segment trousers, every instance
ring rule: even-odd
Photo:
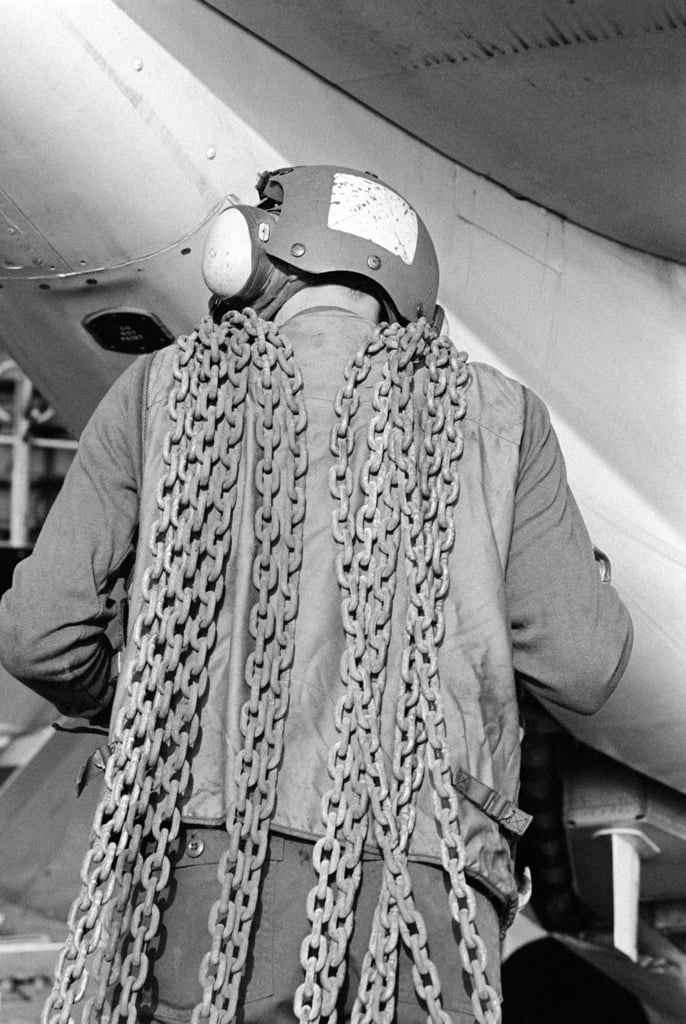
[[[190,1021],[193,1007],[202,999],[199,971],[201,959],[210,947],[211,939],[207,923],[211,907],[220,894],[216,871],[228,838],[222,829],[183,828],[169,887],[163,895],[161,926],[151,945],[149,978],[139,1003],[139,1020],[148,1024],[181,1024]],[[237,1024],[292,1024],[296,1019],[293,1009],[294,995],[304,976],[300,961],[300,947],[310,928],[306,913],[306,896],[317,880],[311,863],[313,843],[272,833],[240,997]],[[442,867],[416,862],[409,864],[415,901],[426,923],[430,956],[437,967],[441,983],[443,1007],[455,1024],[474,1024],[469,976],[462,972]],[[339,1022],[350,1020],[383,873],[383,861],[377,857],[364,860],[362,881],[355,910],[355,923],[348,950],[346,982],[339,1001]],[[487,975],[489,984],[500,994],[500,922],[495,906],[485,894],[475,890],[477,928],[487,950]],[[395,1024],[426,1024],[427,1009],[414,990],[411,956],[402,948],[399,954]]]

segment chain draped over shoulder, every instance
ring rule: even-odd
[[[164,443],[164,472],[157,488],[158,515],[150,539],[151,562],[143,577],[141,611],[132,629],[137,650],[125,680],[127,697],[113,726],[113,747],[82,873],[82,887],[69,916],[69,933],[43,1014],[43,1024],[69,1024],[80,1000],[84,1023],[137,1021],[137,997],[148,975],[147,945],[160,928],[160,899],[170,875],[170,847],[180,831],[179,802],[190,782],[191,758],[200,727],[200,705],[208,684],[208,658],[216,639],[215,610],[224,596],[224,570],[229,558],[248,389],[256,396],[256,492],[254,585],[257,597],[250,616],[251,650],[245,665],[245,700],[239,721],[244,743],[234,766],[239,791],[227,821],[227,847],[218,869],[219,892],[209,918],[210,944],[199,966],[204,998],[193,1011],[193,1023],[234,1021],[266,853],[288,706],[306,502],[307,422],[302,379],[290,346],[272,324],[246,309],[178,340],[168,407],[170,427]],[[475,1019],[494,1024],[500,1020],[499,998],[487,981],[484,946],[474,927],[474,898],[464,874],[465,859],[448,759],[437,660],[444,629],[443,599],[449,587],[448,554],[451,549],[468,370],[465,356],[422,321],[406,327],[380,325],[350,361],[335,404],[330,481],[345,650],[341,663],[341,692],[335,712],[339,739],[328,758],[331,787],[322,800],[323,835],[313,848],[316,883],[306,900],[311,929],[300,947],[305,979],[295,994],[294,1009],[299,1022],[335,1022],[369,826],[384,860],[384,876],[352,1019],[361,1022],[393,1021],[398,941],[411,952],[416,991],[425,1002],[432,1022],[448,1022],[436,969],[429,956],[425,926],[413,900],[407,850],[414,823],[416,793],[428,772],[462,965],[471,978]],[[406,573],[409,597],[402,652],[402,680],[390,775],[380,749],[380,724],[393,597],[399,567]],[[354,443],[350,425],[360,407],[359,390],[375,358],[385,361],[382,376],[374,388],[360,509],[352,509],[353,479],[348,463]],[[419,367],[426,381],[420,413],[413,397]],[[282,470],[274,457],[279,450],[288,452]]]
[[[405,328],[381,326],[349,362],[335,403],[336,421],[332,429],[330,487],[335,503],[332,531],[340,549],[336,564],[346,649],[341,662],[342,693],[336,709],[336,725],[341,737],[328,759],[333,786],[321,801],[325,834],[316,844],[313,861],[319,878],[307,901],[312,928],[300,951],[306,979],[296,994],[295,1007],[299,1021],[337,1021],[336,1003],[345,972],[345,955],[353,924],[352,908],[361,877],[361,858],[369,821],[384,862],[384,876],[352,1018],[356,1022],[392,1022],[399,936],[413,958],[415,989],[427,1006],[431,1022],[449,1022],[449,1015],[442,1009],[440,980],[428,953],[426,927],[413,899],[406,853],[415,818],[415,797],[428,768],[444,867],[451,881],[450,908],[460,936],[459,948],[462,967],[472,977],[472,1001],[476,1020],[494,1024],[501,1018],[499,998],[486,979],[485,947],[474,926],[474,898],[464,874],[465,854],[457,817],[457,796],[450,776],[436,652],[444,634],[443,600],[449,588],[448,555],[454,540],[452,509],[460,494],[457,467],[463,444],[460,422],[466,413],[467,357],[420,321]],[[380,728],[391,611],[400,560],[406,574],[410,597],[402,651],[402,683],[396,721],[391,775],[387,772],[381,749]],[[351,421],[359,409],[359,389],[379,351],[387,359],[371,400],[375,412],[367,428],[368,457],[362,473],[363,505],[355,512],[351,506],[353,481],[348,462],[352,451]],[[419,415],[413,398],[418,368],[425,368],[425,400]]]

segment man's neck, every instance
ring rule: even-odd
[[[329,306],[345,309],[377,324],[381,316],[380,304],[374,297],[364,292],[354,291],[342,285],[326,283],[326,284],[307,286],[288,299],[275,315],[274,319],[277,326],[283,323],[298,313],[314,307]]]

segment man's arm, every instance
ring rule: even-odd
[[[517,674],[533,693],[559,705],[587,715],[598,710],[611,694],[626,668],[632,644],[632,624],[628,613],[611,584],[602,581],[591,540],[567,482],[565,464],[545,406],[537,396],[525,389],[526,412],[515,506],[515,520],[506,581],[512,628],[514,663]]]
[[[141,468],[141,429],[146,368],[149,358],[138,359],[115,383],[96,410],[82,434],[77,454],[31,554],[16,567],[11,588],[0,601],[0,659],[8,672],[54,704],[63,715],[91,717],[109,703],[112,648],[105,632],[118,609],[110,599],[110,590],[131,553],[136,535]]]

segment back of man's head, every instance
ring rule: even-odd
[[[255,206],[234,205],[219,215],[208,236],[203,257],[203,276],[212,293],[215,313],[250,306],[264,316],[273,317],[284,304],[303,288],[326,284],[341,284],[377,299],[387,320],[407,323],[422,317],[434,322],[441,313],[436,304],[438,285],[438,263],[431,238],[420,216],[399,193],[372,174],[330,165],[285,168],[261,174],[256,185],[260,202]]]

